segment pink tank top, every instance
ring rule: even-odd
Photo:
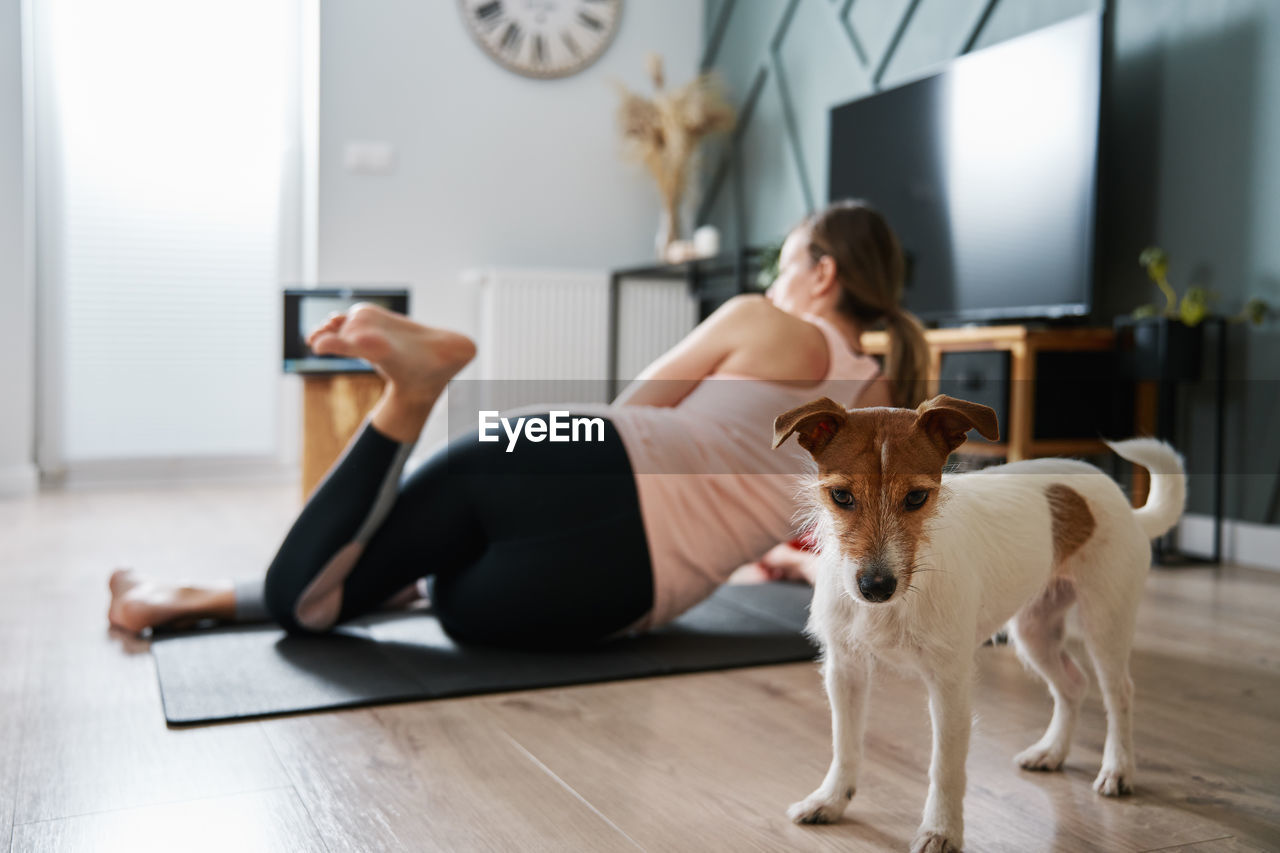
[[[876,359],[854,353],[832,324],[809,314],[804,318],[821,329],[827,340],[829,363],[825,377],[815,384],[782,383],[734,374],[716,374],[702,381],[676,407],[612,406],[607,411],[625,445],[633,468],[654,575],[654,608],[633,630],[659,627],[711,594],[739,565],[759,559],[767,550],[795,535],[798,479],[812,465],[809,456],[794,440],[772,450],[773,422],[777,415],[825,395],[851,408],[863,389],[880,374]]]

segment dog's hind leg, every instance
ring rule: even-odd
[[[1041,595],[1023,608],[1010,622],[1011,634],[1019,658],[1046,681],[1054,701],[1052,718],[1043,736],[1034,744],[1015,757],[1015,762],[1025,770],[1059,770],[1067,755],[1082,702],[1088,687],[1088,678],[1064,646],[1066,612],[1075,601],[1075,591],[1070,581],[1063,579],[1052,580]]]
[[[1107,713],[1107,732],[1101,769],[1094,783],[1095,790],[1108,797],[1131,793],[1134,768],[1132,724],[1133,688],[1129,667],[1138,598],[1141,594],[1141,579],[1134,584],[1117,584],[1099,591],[1080,591],[1080,620],[1087,649],[1094,665]],[[1116,567],[1118,576],[1127,575],[1122,567]]]

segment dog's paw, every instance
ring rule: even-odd
[[[1023,769],[1037,771],[1057,771],[1061,769],[1065,760],[1065,750],[1056,749],[1052,747],[1046,747],[1036,744],[1018,754],[1015,758],[1015,762]]]
[[[1133,790],[1131,781],[1132,773],[1123,771],[1117,768],[1108,768],[1104,766],[1095,780],[1093,787],[1095,791],[1104,796],[1115,797],[1132,794]]]
[[[854,790],[850,788],[838,797],[828,797],[816,792],[804,800],[793,804],[787,810],[788,818],[798,824],[824,824],[833,823],[841,817],[853,795]]]
[[[911,853],[961,853],[961,846],[950,839],[947,835],[934,832],[921,832],[914,840],[911,849]]]

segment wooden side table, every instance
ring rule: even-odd
[[[302,471],[301,482],[303,498],[308,497],[340,456],[382,394],[384,382],[375,372],[363,373],[303,374],[304,397],[303,412]]]
[[[1099,439],[1035,439],[1034,400],[1036,381],[1036,355],[1041,352],[1090,352],[1109,351],[1115,349],[1115,334],[1112,328],[1083,328],[1043,329],[1021,325],[928,329],[925,334],[930,350],[929,394],[937,394],[943,353],[991,351],[1006,351],[1009,355],[1009,414],[1001,429],[1003,441],[994,443],[967,441],[958,452],[1003,457],[1010,461],[1047,456],[1082,456],[1108,454],[1110,449]],[[1140,433],[1154,420],[1154,401],[1148,388],[1140,388],[1136,394],[1134,418],[1135,427]],[[863,349],[871,354],[884,355],[888,348],[888,332],[867,332],[860,338]],[[1146,469],[1134,466],[1134,505],[1144,504],[1148,485]]]

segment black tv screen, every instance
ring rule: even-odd
[[[1101,66],[1101,15],[1090,13],[958,58],[937,74],[839,106],[831,111],[829,198],[861,198],[881,211],[898,234],[909,261],[905,305],[924,320],[951,321],[1086,316],[1092,303],[1094,221]]]

